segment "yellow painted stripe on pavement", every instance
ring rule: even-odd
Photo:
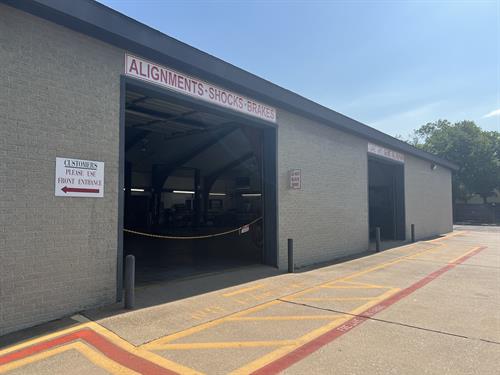
[[[391,286],[375,284],[370,283],[358,282],[350,280],[348,281],[341,281],[342,284],[345,284],[358,286],[368,288],[366,289],[373,288],[384,289],[388,289],[392,288]]]
[[[159,346],[164,344],[193,334],[218,325],[223,323],[227,321],[231,318],[242,316],[264,309],[281,302],[277,300],[272,300],[274,301],[267,302],[261,305],[256,306],[239,312],[225,317],[195,326],[187,329],[158,339],[145,344],[140,347],[142,348],[150,350],[155,350]]]
[[[320,286],[321,288],[332,289],[384,289],[389,287],[372,286],[354,285],[349,286],[347,285],[338,285],[334,284],[332,285],[324,285]]]
[[[308,301],[312,302],[327,301],[369,301],[376,297],[322,297],[312,298],[305,297],[307,298],[302,298],[294,299],[294,301]]]
[[[33,339],[28,340],[8,347],[0,351],[0,356],[19,350],[25,347],[29,346],[55,338],[76,331],[80,330],[88,326],[88,322],[84,324],[81,324],[49,334]]]
[[[234,317],[246,315],[252,312],[261,310],[281,302],[277,300],[274,300],[237,313],[229,316],[205,323],[153,341],[142,345],[141,347],[152,351],[160,345],[182,338],[226,322],[230,317]],[[324,285],[328,285],[337,282],[351,282],[350,280],[356,277],[372,272],[376,270],[385,268],[391,265],[399,263],[411,256],[417,256],[425,253],[435,248],[427,249],[410,256],[406,255],[384,263],[363,270],[335,280],[326,282],[322,284],[286,296],[286,300],[291,301],[299,296],[306,294],[319,289]]]
[[[262,288],[266,285],[264,284],[260,284],[258,285],[257,285],[245,288],[239,289],[238,290],[222,294],[225,297],[229,297],[244,293],[258,289]]]
[[[349,312],[349,315],[344,315],[344,317],[319,328],[308,333],[296,340],[296,343],[292,345],[282,347],[263,356],[231,372],[230,375],[238,375],[247,374],[252,372],[283,356],[304,344],[318,337],[336,327],[341,325],[353,317],[352,316],[360,313],[380,302],[382,300],[387,298],[401,289],[395,287],[394,289],[387,291],[378,297],[369,302],[366,303]]]
[[[161,356],[143,349],[135,346],[109,330],[96,323],[92,322],[87,324],[89,324],[93,330],[101,334],[106,337],[115,344],[132,353],[133,354],[148,360],[161,366],[179,373],[184,374],[201,375],[202,373],[191,368],[169,360]]]
[[[155,350],[182,350],[205,349],[215,349],[238,348],[244,348],[278,346],[288,345],[292,345],[296,343],[296,340],[272,340],[270,341],[246,341],[224,342],[197,342],[189,343],[167,344],[159,345],[155,347]]]
[[[95,350],[81,342],[74,342],[51,349],[4,365],[0,366],[0,373],[4,373],[48,358],[52,357],[70,350],[75,350],[82,354],[94,364],[103,369],[104,369],[112,374],[129,375],[137,375],[138,373],[110,359],[98,351]]]
[[[468,233],[468,231],[454,231],[443,236],[432,240],[429,240],[423,241],[429,243],[439,242],[445,239],[448,239],[457,236],[461,236]]]
[[[285,298],[290,301],[295,299],[299,296],[309,293],[314,290],[318,289],[325,285],[330,285],[341,282],[339,283],[351,282],[350,280],[357,277],[370,273],[377,270],[383,269],[392,265],[397,264],[411,258],[419,256],[428,252],[436,248],[427,249],[414,254],[402,256],[392,260],[377,265],[334,280],[315,286],[305,290],[290,294]],[[442,244],[437,246],[443,246]]]
[[[334,315],[334,313],[331,315],[318,315],[296,316],[255,316],[250,316],[230,318],[227,320],[236,321],[276,321],[299,320],[328,320],[339,319],[338,315]]]
[[[454,263],[463,257],[466,256],[471,253],[479,249],[480,247],[481,246],[476,246],[469,251],[447,262],[451,264]]]
[[[118,346],[136,355],[166,368],[180,373],[201,374],[201,373],[155,354],[136,347],[112,332],[94,322],[89,322],[87,323],[81,324],[62,330],[17,344],[0,351],[0,355],[4,355],[21,349],[36,344],[46,341],[86,328],[88,328],[102,335]],[[38,354],[27,358],[37,358]]]

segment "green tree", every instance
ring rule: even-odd
[[[407,142],[415,146],[444,158],[457,164],[460,168],[453,176],[453,195],[455,200],[460,199],[467,200],[474,194],[481,195],[485,204],[488,197],[496,195],[495,191],[500,190],[500,133],[496,131],[484,131],[472,121],[463,121],[452,123],[446,120],[440,120],[425,124],[413,132]]]

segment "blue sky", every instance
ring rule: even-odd
[[[473,120],[486,130],[500,130],[500,0],[481,1],[218,1],[105,0],[101,2],[160,31],[328,107],[392,135],[407,135],[414,129],[427,122],[443,118],[455,121],[464,119]]]

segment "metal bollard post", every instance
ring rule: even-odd
[[[415,241],[415,224],[411,224],[411,242],[414,243]]]
[[[127,255],[125,259],[125,278],[124,282],[125,292],[124,304],[126,309],[133,309],[135,304],[135,257],[132,255]]]
[[[375,229],[376,239],[376,252],[380,252],[381,246],[381,240],[380,231],[380,227],[376,227]]]
[[[293,239],[288,239],[288,273],[294,273],[294,268],[293,249]]]

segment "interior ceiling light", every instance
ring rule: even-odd
[[[143,192],[146,190],[142,188],[131,188],[130,190],[133,192]]]
[[[194,191],[178,190],[173,190],[173,193],[180,194],[192,194],[196,193]]]
[[[240,195],[243,197],[261,197],[261,193],[244,193]]]
[[[209,193],[209,195],[214,196],[224,196],[227,194],[225,193]]]

